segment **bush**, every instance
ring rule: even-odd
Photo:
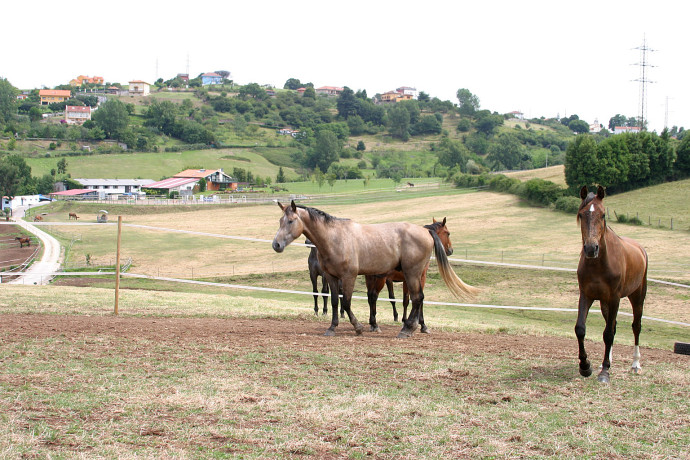
[[[581,201],[579,198],[572,196],[562,196],[557,199],[555,203],[555,208],[560,211],[570,214],[575,214],[578,212]]]
[[[614,210],[614,215],[615,215],[618,222],[621,223],[626,223],[634,225],[643,225],[643,222],[636,216],[632,217],[628,217],[628,216],[624,214],[618,215]]]

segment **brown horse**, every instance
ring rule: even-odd
[[[403,282],[403,312],[402,321],[405,322],[407,318],[407,308],[409,304],[409,292],[402,272],[397,270],[392,273],[385,275],[368,275],[365,277],[367,290],[368,301],[370,308],[370,325],[372,331],[378,331],[378,327],[375,320],[376,314],[376,304],[379,294],[383,288],[384,284],[389,286],[389,295],[392,300],[393,296],[392,285],[388,285],[391,281],[396,282]],[[450,233],[446,226],[446,217],[441,223],[433,219],[433,223],[424,227],[435,232],[439,236],[446,254],[448,256],[452,255],[453,251],[452,245],[450,239]],[[420,312],[420,320],[421,332],[427,333],[428,329],[424,322],[422,309]],[[424,269],[421,280],[421,287],[424,289],[429,262]],[[398,314],[396,309],[395,302],[391,302],[393,307],[394,321],[398,321]]]
[[[21,237],[17,236],[16,238],[15,236],[15,240],[19,241],[20,245],[20,248],[23,248],[23,245],[26,244],[28,248],[29,247],[31,246],[31,238],[29,237]]]
[[[351,311],[351,299],[357,274],[374,275],[391,273],[396,270],[402,270],[409,290],[412,303],[412,310],[398,337],[410,337],[417,328],[424,295],[421,286],[421,276],[433,251],[436,255],[441,276],[449,289],[457,296],[472,294],[477,290],[461,281],[453,271],[448,261],[437,233],[411,223],[359,224],[347,219],[340,219],[314,208],[298,206],[293,201],[287,206],[278,203],[283,213],[277,233],[271,246],[279,254],[295,239],[304,234],[317,247],[319,261],[324,270],[332,294],[338,291],[339,283],[342,283],[342,302],[346,313],[357,334],[362,334],[363,327]],[[331,295],[332,323],[324,335],[333,336],[338,325],[338,306],[339,296]]]
[[[43,217],[39,215],[35,215],[33,219],[34,222],[41,221],[43,221]]]
[[[79,216],[75,213],[74,212],[70,212],[68,218],[68,220],[71,220],[73,218],[76,220],[78,220]]]
[[[640,362],[639,339],[644,302],[646,294],[648,261],[647,254],[640,244],[631,239],[617,236],[606,224],[603,200],[605,193],[604,188],[599,185],[596,195],[588,192],[587,187],[582,187],[580,194],[582,200],[577,217],[581,227],[583,245],[577,272],[580,295],[578,309],[578,315],[575,331],[579,346],[579,369],[582,376],[589,377],[592,372],[584,345],[587,315],[594,300],[599,300],[602,314],[606,323],[603,335],[605,346],[604,358],[598,378],[599,382],[608,383],[610,379],[609,373],[612,347],[616,330],[616,319],[621,297],[628,297],[633,308],[633,318],[632,327],[635,345],[633,356],[632,371],[637,374],[641,369]]]

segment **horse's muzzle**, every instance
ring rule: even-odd
[[[447,256],[451,256],[453,253],[453,248],[451,247],[452,248],[447,248],[446,251],[445,250]]]
[[[585,244],[583,248],[584,254],[586,258],[597,258],[599,254],[599,244]]]
[[[275,239],[272,244],[272,247],[274,251],[278,253],[282,253],[285,247],[286,246],[279,244]]]

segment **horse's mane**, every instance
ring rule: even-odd
[[[424,229],[425,228],[431,231],[438,233],[438,229],[443,226],[443,222],[442,221],[440,222],[436,221],[438,222],[434,222],[431,224],[424,225]]]
[[[307,211],[311,219],[323,221],[325,223],[330,223],[337,220],[350,220],[348,219],[344,219],[335,217],[323,211],[316,208],[301,205],[297,205],[298,208],[301,208]]]

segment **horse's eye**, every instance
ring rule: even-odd
[[[288,224],[292,225],[294,223],[294,219],[290,219],[292,220],[288,220]]]

